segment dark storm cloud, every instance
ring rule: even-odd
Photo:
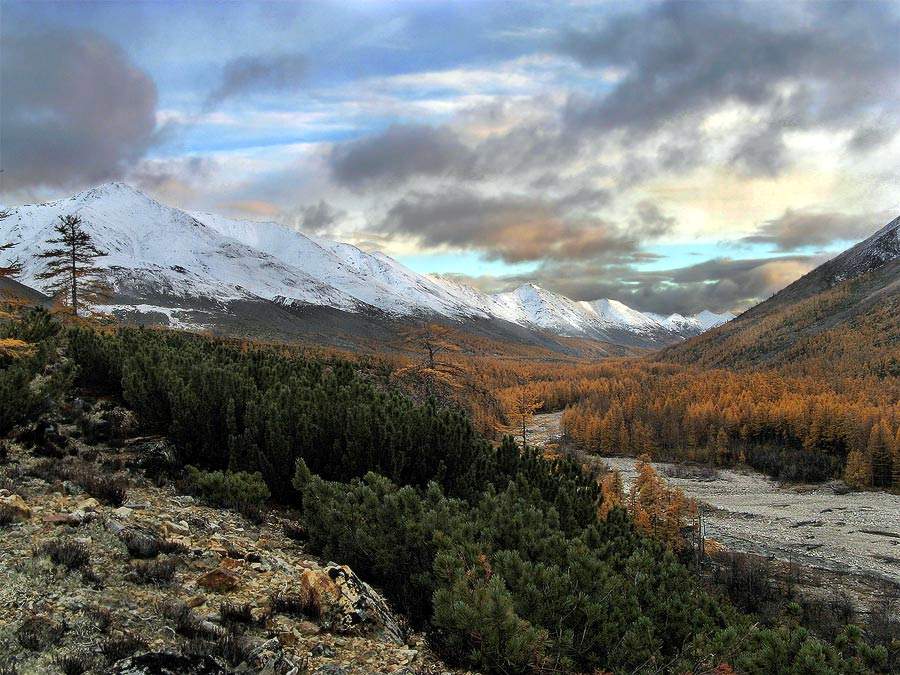
[[[306,55],[295,53],[270,55],[248,55],[236,58],[228,62],[223,69],[221,83],[208,95],[205,107],[210,109],[230,98],[260,92],[281,92],[299,88],[304,81],[308,70],[308,61]]]
[[[770,244],[780,251],[791,251],[810,246],[826,246],[835,242],[860,240],[870,235],[890,219],[886,214],[848,214],[831,212],[823,213],[789,210],[778,218],[766,222],[760,226],[754,234],[743,238],[741,242]]]
[[[630,227],[622,227],[610,221],[583,212],[580,207],[605,202],[608,198],[606,191],[585,189],[553,197],[537,198],[515,194],[485,196],[470,190],[456,188],[434,193],[410,192],[391,207],[377,229],[382,232],[414,236],[425,246],[449,246],[482,251],[488,258],[514,262],[537,260],[641,260],[653,257],[639,250],[643,241],[668,230],[675,222],[662,215],[656,207],[645,202],[641,205]]]
[[[580,300],[610,298],[621,301],[638,310],[666,314],[674,312],[693,314],[706,309],[717,312],[740,311],[773,294],[821,262],[817,257],[791,256],[772,259],[742,259],[719,258],[682,268],[658,271],[640,271],[631,266],[594,260],[574,261],[567,263],[548,261],[534,274],[505,277],[494,281],[480,280],[482,285],[508,289],[528,281],[534,281],[552,290]]]
[[[100,35],[59,30],[25,35],[3,34],[3,52],[0,67],[0,137],[2,141],[3,188],[7,190],[37,186],[76,187],[122,176],[145,152],[155,140],[157,92],[153,79],[133,64],[119,47]]]
[[[331,169],[336,180],[345,186],[358,187],[370,184],[398,184],[415,176],[442,176],[450,174],[464,174],[471,169],[473,158],[471,151],[457,138],[456,134],[447,128],[422,125],[393,125],[381,133],[336,146],[330,158]]]
[[[309,205],[301,208],[294,219],[296,226],[303,231],[314,234],[319,234],[327,232],[343,217],[346,215],[344,211],[335,208],[323,200],[321,200],[316,204]]]
[[[875,110],[896,110],[900,102],[897,93],[886,92],[885,85],[900,76],[900,54],[894,45],[900,24],[896,10],[887,3],[871,3],[798,6],[793,13],[782,5],[672,2],[651,5],[645,10],[615,17],[593,30],[570,31],[557,48],[589,67],[615,67],[625,74],[609,93],[596,98],[571,96],[565,115],[571,133],[620,131],[645,134],[706,113],[732,100],[764,111],[770,119],[740,142],[733,161],[746,171],[775,174],[787,164],[781,143],[785,129],[846,124]],[[784,86],[805,83],[809,88],[784,99]]]

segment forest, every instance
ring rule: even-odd
[[[562,418],[564,435],[582,450],[603,455],[651,456],[660,460],[685,460],[720,466],[747,465],[784,481],[812,482],[843,478],[853,487],[887,489],[900,488],[900,380],[889,373],[856,371],[837,362],[829,371],[808,361],[795,373],[780,367],[735,370],[662,361],[667,355],[605,358],[555,355],[520,348],[520,353],[504,355],[497,344],[479,344],[448,331],[442,339],[455,345],[438,354],[433,364],[425,364],[419,348],[380,357],[395,383],[409,391],[430,393],[467,411],[479,431],[493,439],[510,432],[519,435],[523,420],[535,412],[565,411]]]
[[[0,393],[4,434],[28,411],[22,400],[37,409],[48,391],[85,390],[119,399],[137,413],[144,430],[168,433],[178,449],[180,463],[195,472],[259,473],[274,501],[298,508],[313,551],[346,563],[385,592],[453,663],[494,673],[533,672],[707,672],[856,673],[886,670],[892,657],[884,645],[876,646],[861,628],[849,625],[829,636],[819,636],[798,613],[784,612],[765,621],[736,607],[724,590],[702,584],[677,548],[646,534],[603,486],[605,476],[592,474],[567,458],[547,458],[506,438],[498,443],[487,440],[463,413],[434,399],[414,401],[392,385],[391,371],[378,362],[350,362],[335,356],[311,355],[297,348],[248,344],[174,332],[76,325],[63,328],[41,311],[5,327],[7,339],[34,345],[30,353],[5,358]],[[38,390],[32,378],[44,372]]]

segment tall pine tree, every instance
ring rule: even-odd
[[[49,280],[51,295],[68,304],[74,317],[78,315],[79,303],[91,303],[102,297],[105,290],[102,271],[95,263],[96,259],[108,255],[94,244],[91,235],[83,228],[81,217],[74,215],[59,216],[61,222],[54,228],[59,237],[47,241],[52,247],[38,254],[39,258],[47,260],[46,270],[37,275],[38,279]]]

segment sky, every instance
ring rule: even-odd
[[[122,179],[170,206],[278,222],[308,233],[383,251],[421,272],[451,274],[490,292],[533,282],[580,300],[608,297],[652,313],[741,310],[769,295],[900,214],[900,2],[591,2],[587,1],[251,2],[0,2],[0,202],[9,206],[61,197],[103,182]]]

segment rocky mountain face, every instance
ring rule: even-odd
[[[271,315],[273,333],[291,334],[288,326],[300,312],[308,319],[314,313],[322,331],[339,322],[352,331],[354,323],[436,320],[457,324],[478,323],[483,330],[489,323],[501,334],[515,334],[517,328],[560,336],[590,338],[627,346],[660,347],[699,333],[732,317],[704,312],[693,317],[659,316],[642,313],[614,300],[576,301],[529,283],[508,293],[486,294],[452,279],[419,274],[380,252],[368,253],[348,244],[308,236],[276,223],[237,220],[207,213],[189,213],[161,204],[126,184],[110,183],[55,202],[17,207],[0,224],[0,239],[18,244],[6,257],[17,256],[26,264],[20,282],[40,291],[44,288],[36,276],[43,268],[36,254],[44,248],[59,215],[78,214],[98,246],[110,254],[102,260],[115,294],[101,309],[134,320],[149,320],[181,328],[217,328],[228,331]]]
[[[216,508],[177,487],[165,477],[175,455],[166,438],[137,436],[133,413],[104,401],[77,399],[60,411],[49,413],[19,429],[13,439],[0,441],[0,640],[0,671],[21,673],[92,672],[125,675],[261,673],[272,675],[352,675],[365,673],[432,674],[452,672],[433,655],[422,635],[410,631],[378,592],[346,566],[318,559],[304,552],[304,531],[287,513],[273,509],[251,514]]]
[[[900,217],[883,227],[870,237],[821,265],[767,300],[753,307],[728,323],[662,352],[660,359],[737,368],[776,365],[795,369],[814,368],[867,370],[876,375],[897,374],[897,352],[900,342],[897,326],[900,322]]]

